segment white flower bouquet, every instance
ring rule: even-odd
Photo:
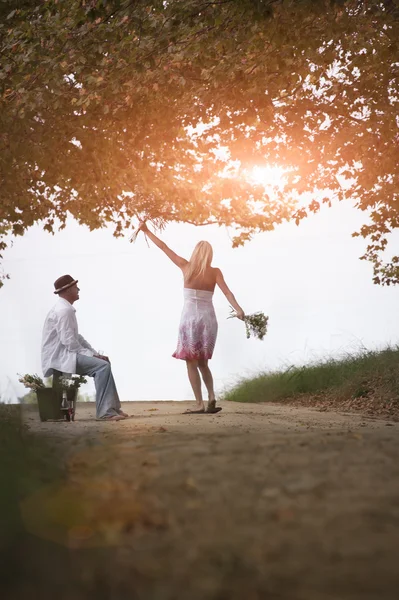
[[[265,316],[263,312],[258,312],[251,315],[246,315],[244,318],[246,329],[246,337],[250,338],[251,335],[255,337],[260,340],[263,340],[267,332],[268,323],[269,317]]]
[[[267,332],[268,323],[269,317],[262,312],[258,312],[250,315],[245,315],[244,320],[245,325],[246,329],[246,337],[249,338],[252,336],[260,340],[263,340]],[[232,307],[230,318],[236,317],[236,312]]]
[[[36,392],[39,389],[45,388],[46,387],[44,381],[36,374],[32,375],[28,374],[23,375],[17,374],[19,375],[19,379],[18,381],[23,384],[26,388],[30,389]]]
[[[58,379],[58,384],[60,388],[67,391],[72,389],[77,390],[83,384],[87,383],[87,379],[81,375],[79,376],[63,376]]]

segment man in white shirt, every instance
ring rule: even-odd
[[[69,374],[87,375],[94,378],[96,390],[96,418],[102,420],[121,420],[129,416],[121,410],[121,405],[111,369],[108,357],[100,355],[94,349],[78,332],[78,328],[75,309],[72,304],[79,299],[78,281],[73,279],[70,275],[64,275],[56,280],[54,284],[55,289],[54,293],[60,298],[47,315],[44,325],[42,340],[42,365],[44,376],[47,377],[53,374],[54,370]]]

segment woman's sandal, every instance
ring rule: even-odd
[[[208,407],[206,411],[207,414],[214,414],[220,412],[222,409],[222,407],[218,407],[214,406],[212,407]]]

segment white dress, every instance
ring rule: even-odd
[[[218,325],[215,312],[212,301],[213,295],[212,291],[199,290],[184,288],[184,304],[179,329],[178,342],[176,351],[173,353],[173,357],[184,360],[198,360],[203,359],[207,360],[211,358],[214,350],[217,335]]]

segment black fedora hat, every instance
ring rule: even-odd
[[[65,290],[74,285],[78,282],[78,280],[74,280],[70,275],[64,275],[60,277],[54,282],[54,286],[55,290],[54,293],[57,294]]]

